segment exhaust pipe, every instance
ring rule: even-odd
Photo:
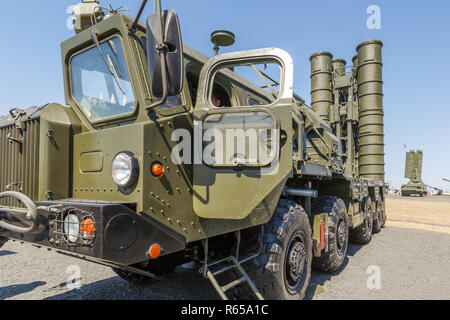
[[[286,196],[288,195],[293,196],[303,197],[316,198],[318,197],[318,192],[317,190],[307,189],[301,189],[289,188],[285,188],[283,191],[283,195]]]

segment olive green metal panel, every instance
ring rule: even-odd
[[[103,168],[103,153],[98,151],[96,152],[89,152],[81,154],[79,161],[80,170],[84,173],[91,172],[101,172]]]
[[[422,175],[423,161],[423,153],[422,151],[418,151],[417,153],[416,151],[416,157],[415,161],[417,170],[417,179],[422,179]]]
[[[411,151],[406,154],[405,176],[405,178],[407,178],[416,181],[418,181],[422,179],[422,174],[423,156],[423,152],[419,150],[420,151],[414,152],[416,151]]]
[[[141,213],[145,214],[182,236],[186,238],[187,243],[243,229],[262,224],[269,220],[275,208],[284,185],[284,181],[271,192],[267,194],[264,200],[246,218],[238,220],[222,219],[203,219],[194,212],[193,204],[200,196],[194,188],[193,181],[193,174],[194,166],[189,163],[175,163],[172,158],[172,151],[179,141],[173,141],[172,136],[175,130],[183,130],[189,136],[193,136],[193,120],[191,114],[186,113],[164,119],[160,121],[144,124],[144,138],[143,142],[144,150],[141,167],[143,174],[142,190],[141,194],[142,200]],[[165,169],[163,177],[159,178],[152,176],[149,169],[154,162],[162,163]],[[220,206],[228,201],[222,196],[209,204],[210,211],[214,212],[216,204]],[[233,188],[236,184],[232,184],[229,188]]]
[[[143,145],[144,150],[142,167],[143,173],[142,211],[150,217],[182,236],[186,237],[187,241],[201,239],[205,237],[203,228],[193,211],[192,202],[192,165],[188,163],[177,164],[172,161],[172,150],[179,142],[172,138],[175,129],[181,130],[189,136],[193,131],[192,118],[190,114],[186,113],[152,123],[148,123],[144,126]],[[164,165],[164,175],[159,178],[153,176],[150,172],[151,165],[156,162]],[[190,148],[190,143],[188,140],[188,148]]]
[[[258,205],[262,203],[269,194],[287,179],[292,170],[292,144],[288,143],[282,148],[280,161],[271,169],[271,173],[261,173],[262,169],[249,169],[237,170],[221,168],[215,168],[204,165],[197,165],[194,169],[194,188],[195,192],[194,203],[194,210],[200,217],[214,219],[233,219],[237,220],[246,218]],[[289,113],[286,113],[284,119],[288,119]],[[276,112],[282,113],[282,110],[273,110]],[[274,207],[269,210],[276,209]]]
[[[70,108],[64,107],[58,104],[51,104],[44,109],[41,114],[39,160],[39,201],[50,200],[65,199],[71,196],[71,182],[73,135],[81,130],[80,122]]]
[[[411,179],[415,178],[416,175],[414,171],[415,157],[415,151],[411,151],[407,153],[406,154],[405,173],[405,178]]]
[[[332,95],[333,95],[332,82],[332,74],[333,70],[332,61],[333,55],[328,52],[319,52],[314,54],[310,57],[311,67],[311,106],[314,111],[318,113],[323,120],[327,123],[329,123],[330,117],[330,108],[333,102]]]
[[[383,85],[382,76],[382,41],[372,40],[360,44],[357,49],[358,55],[358,90],[360,115],[359,120],[359,169],[361,177],[371,178],[384,181],[385,172],[384,167],[384,124],[383,119],[384,115],[383,106],[383,93],[382,89]]]
[[[40,126],[39,111],[37,107],[32,107],[24,111],[21,116],[19,112],[9,116],[2,117],[0,124],[0,192],[9,191],[14,191],[23,193],[33,200],[38,200],[39,160],[39,136]],[[16,200],[11,198],[0,199],[0,206],[20,207],[23,205]]]
[[[137,210],[142,212],[142,187],[144,174],[149,174],[150,167],[144,161],[144,124],[134,124],[126,126],[110,128],[98,131],[88,132],[79,134],[74,137],[73,167],[73,197],[78,199],[106,200],[110,201],[133,202],[137,203]],[[116,186],[112,178],[112,163],[113,159],[118,153],[123,151],[128,151],[133,153],[137,158],[139,163],[140,169],[138,182],[130,188],[123,189]],[[80,167],[80,159],[87,153],[103,154],[102,169],[95,172],[83,172]]]
[[[308,133],[306,148],[306,152],[309,160],[307,162],[317,165],[321,165],[325,167],[328,167],[330,163],[329,160],[329,149],[322,139],[316,132],[312,131],[312,132]]]

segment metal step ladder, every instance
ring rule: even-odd
[[[245,282],[247,283],[258,300],[265,300],[253,282],[245,271],[242,267],[240,263],[235,256],[231,256],[222,260],[210,263],[206,266],[204,271],[206,275],[220,296],[224,300],[229,300],[226,294],[227,291],[236,286]],[[220,285],[215,277],[221,274],[234,269],[241,275],[237,279],[228,283],[224,285]],[[212,267],[216,267],[216,271],[211,271],[215,268]]]

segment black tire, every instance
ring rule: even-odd
[[[350,231],[350,241],[356,244],[364,245],[369,243],[372,239],[373,227],[373,215],[371,201],[368,196],[362,203],[362,209],[364,210],[366,217],[363,222],[363,224],[354,229]]]
[[[312,252],[312,239],[310,223],[307,215],[301,206],[294,202],[285,199],[281,199],[272,218],[265,226],[265,232],[263,242],[263,251],[261,255],[248,263],[245,267],[249,276],[254,282],[256,286],[265,299],[272,300],[303,300],[311,278]],[[292,263],[288,263],[288,258],[292,260]]]
[[[376,205],[376,209],[373,220],[373,233],[376,234],[380,233],[383,225],[383,209],[382,202],[383,201],[379,200]]]
[[[337,271],[341,267],[345,260],[348,247],[349,237],[348,218],[345,203],[340,198],[333,196],[324,196],[315,200],[312,205],[312,214],[328,213],[328,238],[329,250],[320,257],[313,259],[313,268],[320,271],[332,273]]]
[[[152,260],[134,265],[132,267],[148,272],[152,273],[158,276],[162,277],[175,272],[176,267],[180,264],[180,260],[171,258],[170,256],[164,256],[154,260]],[[149,277],[130,271],[114,267],[112,269],[120,278],[133,284],[140,285],[148,285],[159,281],[159,280]]]

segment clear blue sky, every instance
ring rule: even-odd
[[[358,43],[371,39],[381,39],[384,43],[384,73],[387,180],[399,186],[407,180],[403,178],[405,154],[404,143],[411,149],[425,145],[424,168],[424,180],[429,184],[450,190],[450,184],[442,181],[443,177],[450,178],[450,107],[449,103],[450,85],[450,41],[448,36],[450,29],[450,0],[419,1],[393,0],[348,0],[344,1],[328,0],[319,1],[287,0],[230,0],[226,1],[174,0],[163,0],[163,7],[176,9],[180,16],[184,42],[207,55],[213,55],[210,34],[215,29],[229,29],[236,34],[237,40],[234,46],[223,51],[252,49],[263,47],[277,47],[287,50],[293,57],[295,64],[295,91],[310,102],[309,56],[316,51],[330,50],[336,58],[343,58],[350,62]],[[0,14],[0,32],[2,43],[0,54],[0,113],[5,115],[11,107],[24,107],[52,102],[64,103],[64,98],[60,52],[60,43],[75,34],[65,26],[69,15],[67,8],[78,0],[47,0],[35,1],[15,0],[4,3]],[[381,9],[381,30],[369,30],[365,23],[369,16],[366,12],[369,5],[378,5]],[[125,4],[136,14],[140,4],[139,0],[101,1],[101,5],[105,6],[109,3],[115,8]],[[143,17],[153,12],[153,1],[150,0]]]

